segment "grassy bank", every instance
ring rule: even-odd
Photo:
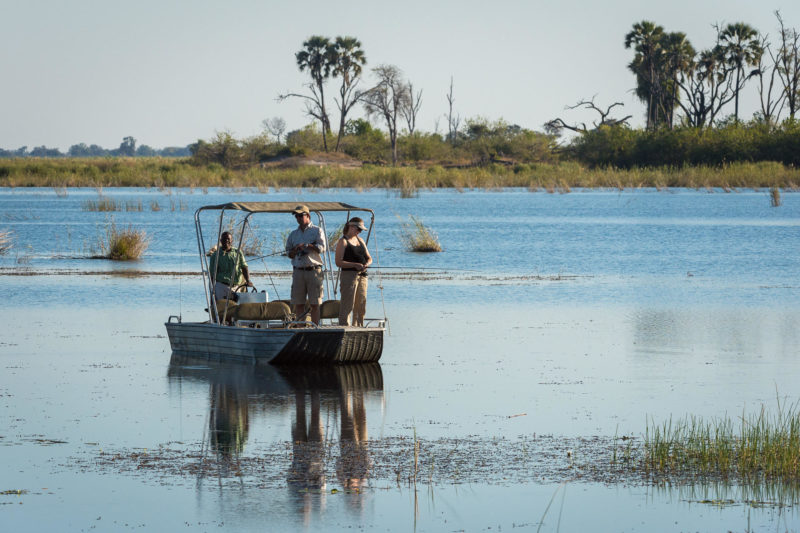
[[[292,168],[265,168],[255,167],[244,170],[230,170],[216,164],[193,166],[186,160],[153,158],[47,159],[28,158],[0,160],[0,187],[54,187],[57,191],[67,187],[249,187],[264,190],[297,187],[311,188],[398,189],[410,197],[419,188],[492,189],[518,187],[551,192],[566,192],[577,187],[600,188],[676,187],[697,188],[764,188],[797,189],[800,185],[800,169],[773,162],[735,163],[720,167],[700,166],[620,169],[612,168],[590,168],[574,162],[521,164],[490,164],[485,166],[462,168],[445,168],[437,165],[392,167],[365,165],[359,168],[321,167],[302,165]]]

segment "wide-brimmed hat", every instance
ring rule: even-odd
[[[366,230],[366,227],[362,219],[358,217],[353,217],[348,221],[347,225],[357,227],[357,228],[362,230]]]
[[[293,213],[294,215],[305,214],[310,214],[309,208],[305,205],[298,205],[294,208]]]

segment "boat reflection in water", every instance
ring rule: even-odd
[[[169,378],[180,383],[207,383],[209,388],[208,437],[203,439],[221,462],[235,462],[244,451],[252,425],[263,419],[267,425],[271,419],[293,416],[290,438],[292,442],[292,459],[285,478],[291,492],[298,495],[296,502],[302,515],[310,512],[313,502],[311,496],[328,488],[328,476],[335,471],[339,489],[357,493],[369,478],[370,460],[367,444],[367,402],[383,402],[383,381],[380,365],[376,363],[330,366],[298,367],[253,366],[173,355],[169,367]],[[339,429],[338,450],[329,448],[337,424]]]

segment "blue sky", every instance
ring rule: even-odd
[[[628,0],[588,1],[417,1],[263,1],[75,0],[0,0],[0,73],[0,148],[45,146],[65,149],[79,142],[115,148],[126,135],[156,148],[185,145],[227,129],[239,138],[259,134],[263,118],[280,116],[292,130],[309,123],[300,101],[275,102],[280,92],[300,90],[307,77],[296,68],[294,54],[309,35],[351,35],[361,39],[370,67],[384,63],[399,66],[414,85],[424,91],[419,121],[421,129],[445,131],[449,77],[454,79],[455,110],[465,119],[479,116],[506,120],[534,130],[553,117],[591,121],[595,115],[564,111],[564,106],[595,95],[597,103],[625,102],[621,115],[632,114],[634,126],[643,122],[643,106],[630,94],[635,80],[626,67],[633,54],[623,46],[624,36],[634,23],[647,18],[670,31],[684,31],[697,49],[710,46],[715,36],[711,24],[742,21],[775,36],[777,23],[773,12],[779,8],[787,25],[800,28],[800,2],[706,1],[637,2]],[[752,83],[743,99],[741,115],[749,117],[757,106],[756,86]]]

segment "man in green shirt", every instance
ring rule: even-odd
[[[214,285],[214,293],[216,300],[230,298],[237,301],[234,290],[242,284],[241,280],[243,276],[245,286],[252,286],[249,275],[248,267],[243,254],[237,249],[232,247],[233,239],[229,232],[223,232],[220,239],[220,246],[213,252],[209,261],[209,272]]]

